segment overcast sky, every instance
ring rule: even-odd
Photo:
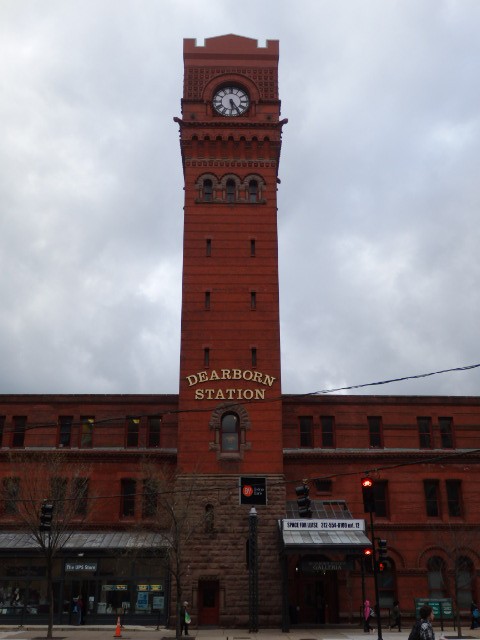
[[[415,375],[480,363],[479,340],[480,312],[480,3],[476,0],[245,0],[238,3],[214,0],[0,0],[0,393],[178,393],[180,331],[183,187],[178,131],[183,75],[183,38],[202,39],[232,33],[260,40],[280,39],[279,81],[283,117],[287,117],[279,175],[279,236],[283,393],[305,393]],[[354,393],[472,395],[480,394],[480,368],[360,389]]]

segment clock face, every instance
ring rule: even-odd
[[[220,115],[229,116],[238,116],[243,114],[248,108],[249,104],[249,100],[248,96],[244,90],[234,86],[228,86],[220,89],[216,92],[213,98],[213,107]]]

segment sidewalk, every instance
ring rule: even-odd
[[[205,628],[199,629],[192,628],[188,638],[192,640],[198,639],[207,640],[363,640],[370,638],[377,640],[378,633],[367,635],[358,627],[336,627],[329,628],[295,629],[285,633],[278,629],[261,629],[257,632],[251,633],[246,629],[224,629],[220,628],[210,629]],[[53,640],[108,640],[115,637],[115,628],[103,626],[85,626],[81,627],[56,625],[53,630]],[[175,638],[175,630],[162,628],[133,626],[126,626],[121,629],[121,640],[169,640]],[[43,640],[46,636],[46,625],[30,625],[23,627],[12,627],[0,626],[0,640]],[[401,632],[382,629],[382,636],[384,640],[406,640],[410,631],[410,627],[406,628]],[[445,628],[442,634],[439,625],[435,625],[435,634],[437,640],[443,635],[448,639],[458,637],[457,632],[451,628]],[[462,637],[466,639],[471,638],[480,640],[480,629],[471,630],[467,628],[462,628]]]

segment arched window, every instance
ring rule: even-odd
[[[227,413],[222,416],[221,423],[221,448],[222,452],[235,452],[239,451],[239,418],[237,414],[233,413]]]
[[[444,577],[446,573],[446,566],[444,560],[438,556],[434,556],[429,559],[427,564],[428,578],[429,598],[435,599],[446,597],[446,586]]]
[[[205,179],[203,182],[203,197],[204,201],[212,201],[213,199],[213,183],[211,179]]]
[[[468,609],[471,603],[474,599],[472,592],[472,588],[475,574],[474,571],[474,566],[470,558],[461,555],[457,560],[455,569],[456,573],[457,593],[457,603],[460,608]]]
[[[207,504],[205,507],[205,533],[212,533],[214,530],[214,506],[211,504]]]
[[[248,185],[249,201],[249,202],[253,203],[257,202],[258,198],[258,184],[257,180],[250,180]]]
[[[226,183],[226,198],[227,202],[234,202],[236,198],[236,185],[234,180],[232,179],[228,179]]]
[[[241,405],[234,405],[228,404],[228,406],[222,405],[218,406],[212,413],[209,425],[213,437],[210,443],[210,449],[216,451],[217,459],[234,460],[242,460],[245,452],[251,448],[251,444],[247,439],[247,434],[251,428],[250,418],[247,410]]]
[[[380,606],[383,607],[392,607],[395,595],[395,567],[394,562],[390,559],[388,559],[383,562],[383,569],[378,574],[378,582]]]

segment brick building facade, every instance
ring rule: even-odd
[[[109,623],[118,612],[138,621],[173,623],[178,598],[189,600],[194,625],[263,626],[333,624],[357,621],[363,599],[375,600],[372,574],[362,555],[372,538],[371,523],[363,508],[360,478],[368,474],[376,486],[375,535],[388,541],[388,557],[378,578],[379,605],[388,609],[396,598],[413,615],[415,598],[452,598],[464,612],[478,595],[480,509],[478,505],[480,398],[285,395],[281,386],[277,237],[277,196],[282,127],[278,89],[278,41],[259,47],[255,40],[231,35],[207,39],[203,46],[184,40],[184,90],[179,128],[185,186],[180,376],[178,395],[0,395],[0,476],[2,491],[0,547],[0,619],[41,619],[48,605],[45,564],[24,509],[31,503],[39,513],[42,498],[54,499],[57,519],[68,511],[68,486],[76,487],[70,516],[59,523],[73,534],[59,550],[52,569],[55,620],[72,620],[73,601],[82,594],[87,620]],[[310,490],[312,518],[299,519],[295,489],[306,480]],[[239,491],[242,478],[247,485],[263,489],[258,501]]]

